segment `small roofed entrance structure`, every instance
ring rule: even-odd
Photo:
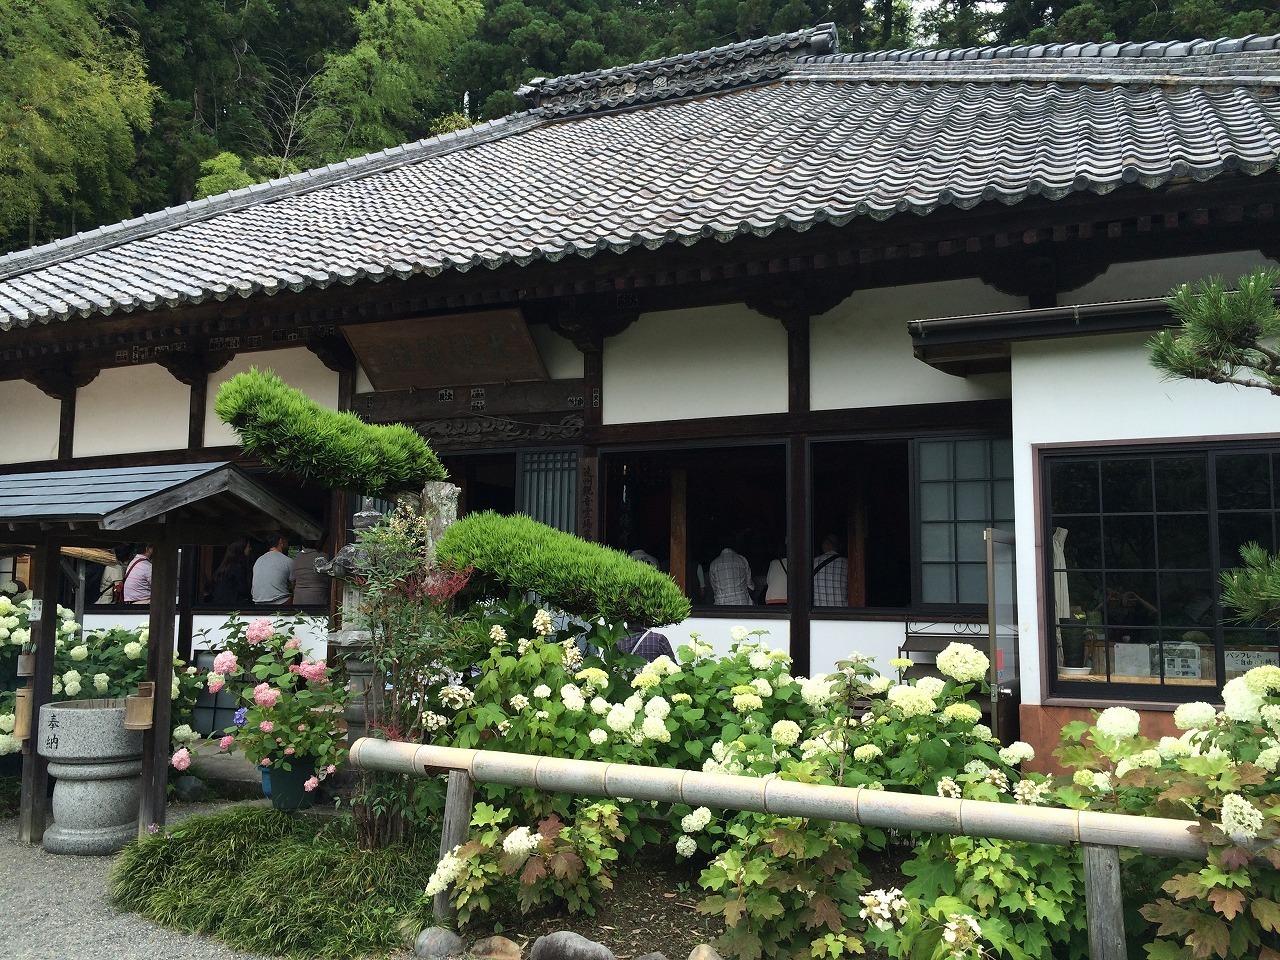
[[[0,475],[0,540],[35,545],[32,590],[40,612],[32,611],[31,626],[37,654],[31,693],[33,720],[38,720],[40,708],[51,700],[61,551],[65,547],[92,547],[123,542],[148,542],[154,547],[146,677],[155,683],[153,726],[145,731],[139,830],[164,823],[171,712],[171,672],[174,650],[179,546],[223,543],[240,536],[260,536],[290,529],[304,538],[318,538],[321,526],[229,462],[113,468]],[[28,739],[23,751],[20,837],[34,844],[43,838],[47,809],[47,762]],[[185,597],[180,612],[190,633],[190,601]]]

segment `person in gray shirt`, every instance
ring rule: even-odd
[[[315,542],[305,542],[292,561],[293,601],[294,606],[328,604],[332,580],[316,572],[315,561],[328,558],[318,551]]]
[[[280,604],[289,603],[291,594],[293,570],[292,562],[288,554],[289,540],[283,533],[265,554],[259,557],[253,567],[251,594],[254,604]]]

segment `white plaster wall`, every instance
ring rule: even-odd
[[[193,651],[216,649],[222,648],[226,635],[224,626],[228,617],[224,614],[193,614]],[[136,613],[114,609],[101,613],[94,612],[91,606],[85,611],[84,626],[87,632],[119,626],[130,630],[149,622],[149,613],[144,611]],[[307,656],[313,658],[322,658],[326,656],[328,637],[328,617],[309,617],[304,615],[302,623],[294,635],[302,639],[302,649]],[[255,613],[247,612],[244,619],[255,619]],[[262,615],[268,615],[271,611],[264,611]],[[177,620],[175,616],[175,633],[177,628]]]
[[[233,431],[219,420],[214,412],[214,403],[218,388],[232,377],[253,367],[272,370],[289,385],[303,391],[323,407],[336,411],[338,400],[338,374],[327,367],[310,351],[303,347],[238,354],[227,366],[209,377],[204,430],[204,446],[209,447],[237,444],[237,439]]]
[[[836,661],[847,658],[854,652],[873,658],[873,666],[878,672],[895,675],[889,661],[898,656],[898,649],[903,641],[905,628],[903,621],[843,621],[814,619],[810,624],[811,638],[810,657],[812,674],[834,671]]]
[[[529,325],[530,334],[547,370],[550,379],[581,379],[584,375],[584,358],[582,353],[569,341],[544,324]]]
[[[356,371],[355,388],[355,393],[361,393],[374,392],[375,389],[365,370],[362,366],[357,365]]]
[[[1009,396],[1008,376],[999,374],[960,378],[937,370],[915,358],[906,324],[909,320],[1026,308],[1027,299],[1003,294],[974,278],[858,291],[829,312],[811,321],[811,408],[819,410],[1001,398]]]
[[[149,364],[103,370],[91,383],[77,391],[73,446],[73,457],[161,450],[182,450],[188,447],[191,388],[179,381],[160,365]]]
[[[1023,702],[1040,702],[1039,625],[1040,605],[1035,577],[1042,554],[1035,523],[1039,499],[1033,485],[1032,444],[1212,437],[1216,435],[1280,435],[1280,403],[1267,392],[1194,381],[1162,381],[1160,373],[1148,363],[1145,333],[1013,344],[1012,361],[1014,476],[1018,538],[1017,549],[1020,660],[1023,668]]]
[[[1242,275],[1260,267],[1269,267],[1277,265],[1257,251],[1113,264],[1106,272],[1080,288],[1060,295],[1059,304],[1066,305],[1166,296],[1176,285],[1196,282],[1214,275],[1222,276],[1230,287]]]
[[[699,617],[695,615],[677,624],[658,628],[669,640],[674,651],[680,646],[691,643],[692,634],[698,634],[701,642],[711,644],[717,654],[727,655],[733,643],[729,632],[736,626],[741,625],[749,631],[763,630],[768,632],[763,639],[770,647],[790,652],[789,620],[747,616],[737,619]]]
[[[786,412],[787,406],[787,337],[782,324],[739,304],[646,314],[620,334],[605,340],[603,356],[603,419],[605,423],[627,423]]]
[[[0,411],[3,415],[3,429],[0,433],[0,462],[4,464],[53,459],[57,457],[61,403],[24,380],[0,381]]]

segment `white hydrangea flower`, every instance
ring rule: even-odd
[[[984,778],[985,782],[995,787],[1001,793],[1008,792],[1009,788],[1009,781],[1007,776],[1002,770],[996,769],[989,770]]]
[[[1203,702],[1191,702],[1179,705],[1174,711],[1174,722],[1176,727],[1181,730],[1204,730],[1212,727],[1217,716],[1217,712],[1213,705]]]
[[[679,666],[672,661],[667,655],[664,654],[657,657],[647,665],[646,670],[660,677],[675,675],[682,672]]]
[[[1224,684],[1222,695],[1224,704],[1223,713],[1231,719],[1241,722],[1259,722],[1260,712],[1265,702],[1264,696],[1255,692],[1246,683],[1244,677],[1237,677]]]
[[[682,693],[676,693],[671,696],[671,702],[675,704],[688,705],[692,703],[692,696],[686,693],[680,692]]]
[[[0,733],[0,756],[6,755],[18,752],[21,748],[20,742],[10,733]]]
[[[744,689],[750,692],[734,693],[732,700],[732,704],[735,711],[739,713],[748,713],[762,708],[763,702],[760,696],[750,687],[733,689]]]
[[[521,712],[527,709],[530,703],[529,699],[524,694],[517,694],[508,701],[511,708],[517,712]]]
[[[1140,715],[1135,711],[1126,707],[1108,707],[1097,717],[1096,726],[1099,733],[1118,741],[1125,741],[1135,737],[1139,734],[1141,720]]]
[[[1028,744],[1022,741],[1016,741],[999,751],[1000,760],[1010,766],[1016,766],[1023,762],[1034,760],[1035,753],[1033,748]]]
[[[548,698],[551,693],[550,687],[545,684],[539,684],[533,689],[532,693],[535,698],[542,699]]]
[[[981,719],[981,710],[971,704],[963,702],[949,704],[943,709],[942,714],[944,720],[971,726]]]
[[[595,715],[602,716],[609,712],[611,706],[609,702],[602,697],[597,696],[592,699],[590,705],[591,710]]]
[[[598,728],[594,728],[589,732],[588,736],[591,743],[597,746],[604,744],[608,738],[608,733],[604,729]]]
[[[92,680],[95,691],[99,693],[105,693],[109,687],[110,679],[108,675],[104,673],[98,673],[93,676]]]
[[[824,706],[830,701],[834,694],[831,681],[823,673],[810,678],[801,678],[800,683],[802,700],[811,708],[819,708]]]
[[[915,686],[899,684],[889,688],[886,696],[889,702],[898,708],[904,717],[927,716],[935,710],[936,704],[933,698],[925,691]]]
[[[142,656],[143,650],[141,643],[134,641],[130,641],[124,645],[124,652],[127,657],[132,660],[137,660]]]
[[[966,774],[981,776],[985,776],[991,769],[989,765],[983,761],[978,759],[968,761],[963,769]]]
[[[173,729],[171,736],[173,740],[179,743],[190,743],[200,739],[200,734],[194,731],[190,725],[184,723]]]
[[[874,744],[869,743],[858,746],[854,749],[852,755],[854,760],[860,763],[868,763],[882,756],[882,751],[880,747]]]
[[[952,957],[958,960],[971,955],[981,942],[982,931],[978,922],[973,916],[966,914],[950,914],[943,930],[943,941],[951,946]]]
[[[748,630],[744,626],[738,625],[730,629],[730,638],[736,643],[740,643],[746,639],[749,634]]]
[[[801,727],[794,721],[783,719],[774,723],[770,732],[771,739],[776,743],[784,747],[791,747],[797,743],[802,733]]]
[[[970,732],[974,739],[979,741],[988,742],[993,741],[993,735],[989,726],[980,723],[974,725]]]
[[[0,714],[0,733],[12,733],[16,725],[16,715],[12,713],[7,714]]]
[[[768,680],[762,677],[758,677],[751,680],[751,685],[761,697],[771,697],[773,694],[773,689]]]
[[[697,845],[696,841],[693,837],[683,834],[676,840],[675,847],[677,855],[683,858],[691,857],[697,850]]]
[[[68,697],[76,697],[82,692],[82,685],[78,682],[74,682],[72,683],[65,683],[63,688],[65,693]]]
[[[660,696],[656,696],[647,702],[644,706],[644,713],[648,716],[664,719],[671,713],[671,707],[668,701]]]
[[[1267,664],[1252,669],[1245,673],[1242,678],[1245,686],[1252,692],[1264,697],[1270,694],[1280,691],[1280,666]]]
[[[490,640],[496,644],[505,642],[507,638],[507,634],[505,630],[501,625],[495,624],[491,629],[489,633]]]
[[[916,681],[915,686],[926,693],[932,698],[936,699],[945,687],[945,681],[937,677],[926,676],[920,678]]]
[[[587,692],[592,693],[607,686],[609,679],[608,675],[602,668],[590,667],[575,673],[574,678],[579,681],[587,688]]]
[[[883,675],[877,675],[867,680],[866,685],[872,694],[880,695],[885,693],[894,683],[891,678]]]
[[[445,891],[458,877],[462,871],[465,862],[455,855],[461,846],[456,846],[451,852],[442,857],[426,886],[426,895],[432,897]]]
[[[516,645],[516,649],[517,655],[522,657],[532,648],[532,641],[525,638],[518,638]]]
[[[443,687],[440,691],[439,698],[444,705],[453,709],[462,709],[471,705],[474,701],[474,693],[467,687],[455,684]]]
[[[1260,711],[1260,717],[1263,723],[1270,729],[1273,734],[1280,734],[1280,704],[1266,704]]]
[[[586,707],[586,701],[576,687],[566,686],[562,691],[561,698],[567,711],[574,713],[581,713],[585,711]]]
[[[57,675],[55,675],[52,680],[52,692],[55,694],[61,693],[63,690],[62,678]]]
[[[1047,783],[1037,783],[1029,779],[1023,779],[1016,784],[1013,789],[1013,795],[1018,805],[1037,806],[1046,801],[1051,791]]]
[[[1275,773],[1280,765],[1280,746],[1272,746],[1262,751],[1255,762],[1260,767],[1270,773]]]
[[[638,690],[648,690],[660,684],[661,679],[656,673],[646,670],[637,673],[631,680],[631,685]]]
[[[909,908],[909,904],[897,887],[888,889],[877,889],[860,896],[859,900],[863,905],[859,913],[860,918],[866,920],[881,931],[887,931],[902,923]]]
[[[960,683],[969,683],[978,681],[987,677],[990,664],[988,657],[969,643],[952,642],[936,657],[936,664],[940,672]]]
[[[533,629],[541,636],[547,636],[554,632],[554,622],[550,613],[544,609],[539,609],[535,614],[532,623]]]
[[[768,669],[771,665],[772,661],[767,652],[762,650],[756,650],[749,655],[749,663],[752,668],[756,670],[761,671]]]
[[[664,743],[670,742],[671,736],[662,718],[655,716],[646,716],[642,722],[641,731],[643,738]]]
[[[961,799],[963,795],[961,787],[953,777],[943,777],[938,781],[936,790],[939,797],[955,799]]]
[[[693,834],[701,831],[709,825],[712,819],[711,811],[706,807],[698,807],[681,819],[681,830],[686,834]]]
[[[633,726],[636,717],[635,711],[625,704],[615,704],[610,708],[605,721],[609,728],[617,732],[626,732]]]
[[[65,672],[62,676],[64,687],[68,684],[73,683],[79,684],[83,679],[80,673],[73,669]]]
[[[1109,792],[1112,788],[1112,780],[1109,773],[1104,771],[1092,773],[1092,785],[1094,789],[1104,792]]]
[[[1164,736],[1158,742],[1156,749],[1159,756],[1163,759],[1169,760],[1189,756],[1191,752],[1191,745],[1184,740],[1176,737]]]
[[[1265,822],[1262,813],[1249,801],[1240,794],[1227,794],[1223,799],[1221,810],[1221,827],[1234,844],[1244,844],[1254,839]]]
[[[562,642],[562,665],[566,671],[576,671],[581,667],[583,660],[582,651],[578,648],[577,641],[571,638]]]
[[[69,651],[69,655],[73,660],[80,661],[87,659],[89,652],[86,644],[78,644]]]
[[[498,723],[496,729],[501,736],[505,736],[510,732],[511,726],[511,721],[504,719]]]
[[[529,828],[524,826],[518,826],[511,830],[503,840],[502,847],[505,854],[514,858],[522,860],[528,857],[541,843],[542,837],[540,833],[531,832]]]
[[[443,729],[448,726],[449,721],[447,717],[431,711],[424,712],[422,722],[424,727],[427,731],[434,732]]]

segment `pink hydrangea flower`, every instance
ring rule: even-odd
[[[270,618],[263,617],[256,620],[251,623],[247,629],[246,634],[246,640],[251,644],[258,644],[276,634]]]
[[[294,747],[287,747],[284,752],[287,755],[294,755],[296,751]]]
[[[210,673],[207,688],[211,694],[218,694],[225,686],[225,680],[223,676],[217,673]]]
[[[216,673],[226,676],[235,673],[238,668],[238,662],[235,654],[230,651],[223,651],[215,657],[213,668]]]
[[[260,766],[267,767],[271,765],[271,758],[265,756],[260,762]]]
[[[280,691],[271,687],[268,683],[264,682],[257,685],[254,689],[254,700],[257,705],[266,708],[270,708],[275,706],[280,696]]]
[[[336,770],[336,766],[331,764],[327,768],[327,774],[333,774]]]
[[[306,724],[299,724],[297,728],[298,732],[305,732],[307,728]]]
[[[298,638],[292,638],[285,643],[285,649],[290,650],[297,650],[301,648],[303,642]]]
[[[319,781],[314,775],[304,783],[304,791],[311,792],[317,788],[319,784]]]
[[[222,737],[219,741],[219,748],[223,751],[229,750],[234,744],[235,740],[234,736],[229,735]]]
[[[326,665],[324,660],[316,661],[304,660],[301,664],[297,666],[296,671],[308,681],[314,683],[324,683],[326,679]]]
[[[171,763],[174,768],[180,771],[185,771],[191,766],[192,760],[191,754],[187,748],[183,747],[176,751],[171,758]]]
[[[260,721],[260,730],[265,733],[270,733],[274,731],[275,725],[273,721],[268,720]]]

